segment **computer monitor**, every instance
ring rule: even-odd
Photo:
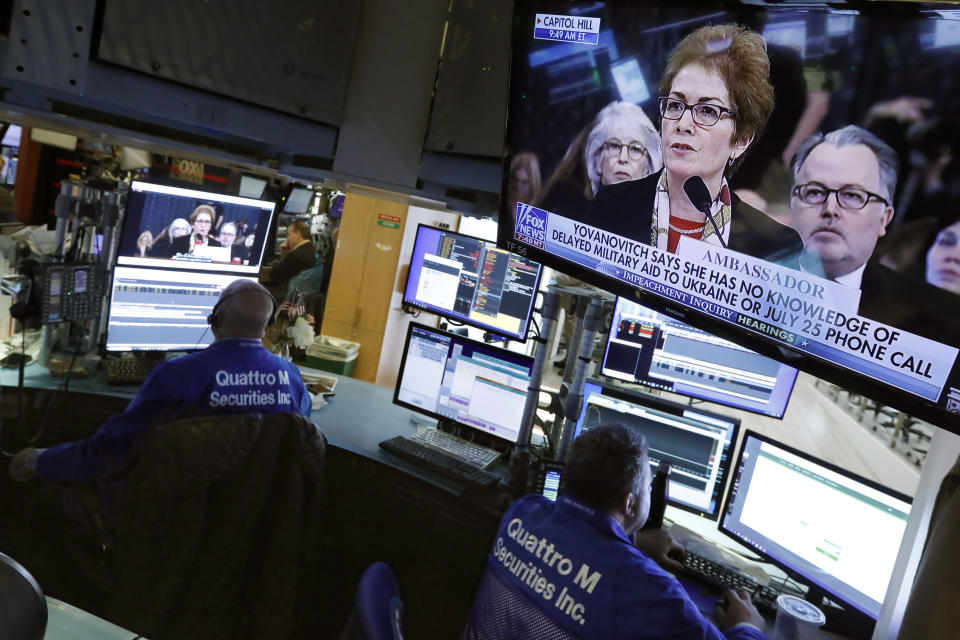
[[[283,209],[284,213],[295,214],[306,214],[310,204],[314,195],[314,191],[306,187],[294,186],[290,191],[285,200]]]
[[[672,317],[626,299],[618,297],[604,355],[601,373],[606,376],[781,419],[786,409],[797,375],[796,369],[682,322]]]
[[[668,485],[668,504],[713,520],[718,518],[724,488],[730,467],[730,450],[736,440],[740,424],[739,419],[694,408],[643,393],[621,389],[589,379],[584,386],[584,400],[576,427],[576,434],[594,427],[607,424],[622,424],[635,429],[645,436],[649,448],[651,473],[655,474],[660,462],[669,462],[672,468]]]
[[[257,199],[262,197],[264,190],[268,183],[268,179],[253,176],[243,175],[242,174],[238,191],[239,197]]]
[[[107,324],[106,350],[114,352],[135,351],[184,351],[204,348],[213,342],[214,338],[206,319],[217,301],[222,289],[239,277],[235,274],[223,274],[204,271],[187,271],[140,267],[117,266],[114,271]]]
[[[876,620],[886,593],[910,513],[911,499],[886,487],[751,431],[747,431],[741,443],[720,526],[720,530],[810,585],[818,599],[819,592]]]
[[[135,181],[131,185],[122,222],[117,261],[118,265],[233,273],[237,275],[256,275],[259,270],[275,207],[273,202]]]
[[[393,402],[431,417],[469,429],[473,435],[485,434],[493,438],[481,438],[480,444],[517,443],[534,360],[530,357],[416,323],[411,323],[408,329]]]
[[[471,236],[420,224],[417,230],[403,301],[406,305],[434,313],[521,341],[525,341],[542,269],[540,264],[499,248],[494,243]]]

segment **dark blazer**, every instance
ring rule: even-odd
[[[270,273],[270,279],[285,296],[288,281],[294,276],[306,269],[315,266],[317,262],[316,253],[313,243],[308,241],[287,253],[272,269]]]
[[[960,296],[926,283],[906,276],[874,261],[869,261],[865,268],[861,284],[859,315],[878,321],[950,346],[960,345]]]
[[[600,187],[586,215],[578,221],[646,244],[650,243],[653,209],[661,171],[641,179]],[[732,216],[728,248],[744,254],[796,268],[803,248],[802,240],[795,230],[778,222],[743,202],[731,190]]]
[[[178,238],[174,238],[171,243],[172,255],[179,254],[189,253],[190,243],[193,237],[193,233],[186,236],[182,236]],[[208,246],[218,247],[222,246],[220,242],[214,238],[208,236],[207,240]]]

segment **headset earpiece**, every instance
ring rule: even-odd
[[[206,319],[208,324],[212,328],[216,328],[219,322],[219,310],[222,304],[232,296],[241,292],[234,292],[224,297],[217,302]],[[272,324],[278,308],[278,305],[275,297],[268,291],[257,289],[256,290],[261,291],[268,296],[272,304],[271,314],[267,326]]]

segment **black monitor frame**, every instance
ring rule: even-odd
[[[723,527],[727,518],[730,500],[737,478],[730,477],[724,497],[722,515],[718,523],[718,529],[721,533],[749,549],[767,561],[775,565],[791,577],[809,586],[808,598],[819,596],[824,596],[842,604],[852,612],[873,619],[870,615],[862,611],[858,607],[801,572],[790,567],[770,553],[766,552],[758,546],[736,535]],[[746,430],[743,434],[737,450],[736,461],[732,469],[735,476],[739,471],[746,446],[750,438],[773,445],[789,453],[821,466],[825,469],[836,473],[896,499],[904,501],[912,505],[913,499],[909,496],[896,491],[877,482],[861,476],[832,463],[823,460],[752,430]],[[813,602],[819,607],[820,602]]]
[[[528,363],[532,372],[534,362],[534,357],[514,352],[460,335],[416,322],[410,322],[408,327],[403,349],[401,363],[399,368],[393,396],[393,403],[417,413],[436,419],[438,423],[437,428],[472,440],[483,446],[505,453],[517,444],[516,440],[510,441],[502,437],[488,433],[471,425],[449,418],[403,401],[399,397],[401,385],[406,367],[411,340],[415,329],[420,329],[449,337],[454,340],[488,349],[492,351],[505,353],[521,362]],[[522,430],[522,425],[518,425],[518,431]]]
[[[618,386],[614,386],[603,380],[591,378],[585,382],[600,387],[602,395],[615,399],[646,407],[688,419],[695,419],[684,415],[687,411],[733,425],[726,460],[721,462],[719,469],[721,475],[714,513],[711,513],[668,498],[669,506],[697,515],[712,521],[717,521],[724,507],[732,466],[733,451],[736,447],[741,430],[741,422],[739,418],[702,409],[696,406],[676,402],[651,394]],[[582,428],[581,416],[576,417],[578,429]],[[584,397],[581,415],[586,408],[586,399]]]
[[[402,300],[405,307],[424,311],[453,321],[471,326],[510,340],[525,343],[527,339],[532,316],[536,306],[536,300],[540,285],[543,272],[543,265],[539,263],[539,268],[533,288],[533,295],[527,310],[526,318],[517,334],[512,334],[497,328],[471,319],[467,316],[455,315],[448,311],[432,305],[427,305],[406,296],[414,271],[412,263],[416,255],[417,242],[422,237],[420,232],[424,229],[432,229],[441,233],[457,235],[461,237],[496,246],[501,249],[496,242],[455,231],[421,223],[417,227],[414,244],[411,255],[411,263],[408,267],[406,279],[404,283]],[[529,259],[516,254],[520,258]]]

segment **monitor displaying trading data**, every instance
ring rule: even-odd
[[[450,231],[419,225],[404,294],[405,305],[434,313],[521,341],[525,340],[541,272],[540,264],[496,247],[495,243]]]
[[[175,351],[201,349],[212,343],[214,338],[207,323],[207,318],[217,301],[222,289],[239,277],[233,274],[219,274],[207,272],[188,272],[150,268],[117,266],[114,272],[108,317],[106,350],[111,351]]]
[[[728,493],[720,530],[811,585],[825,591],[829,597],[851,606],[874,619],[878,618],[911,510],[911,498],[758,434],[747,431],[742,442]]]
[[[394,398],[395,403],[436,418],[451,421],[512,443],[517,441],[533,365],[533,358],[415,323],[410,323]]]
[[[668,462],[672,466],[668,488],[668,504],[714,520],[718,517],[724,488],[730,465],[730,449],[736,441],[740,423],[738,419],[689,407],[647,394],[628,391],[589,380],[585,383],[583,405],[577,424],[576,433],[605,424],[622,424],[635,429],[644,435],[648,443],[651,472],[655,474],[660,462]]]
[[[684,323],[672,317],[626,299],[618,297],[602,365],[602,374],[610,377],[777,418],[783,418],[797,375],[796,369]]]

